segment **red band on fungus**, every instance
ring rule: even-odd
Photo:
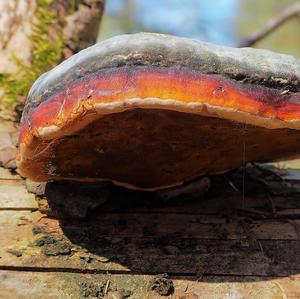
[[[185,104],[194,103],[201,103],[225,109],[231,109],[261,117],[286,121],[299,120],[300,110],[300,93],[283,93],[279,90],[248,84],[243,84],[223,78],[217,75],[203,75],[184,70],[157,69],[129,71],[122,69],[105,71],[75,83],[50,98],[33,111],[29,118],[31,125],[23,127],[19,143],[23,143],[26,135],[39,136],[38,129],[52,125],[62,127],[76,118],[87,106],[93,109],[94,103],[111,103],[128,99],[137,98],[141,99],[154,98],[165,100],[173,99]],[[137,108],[143,108],[143,103],[140,107],[137,102]],[[192,114],[193,109],[189,109]]]

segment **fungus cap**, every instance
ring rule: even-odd
[[[195,40],[159,34],[142,33],[118,36],[99,43],[76,54],[39,78],[31,88],[22,117],[17,164],[22,175],[36,181],[64,179],[86,181],[108,180],[127,187],[152,190],[174,186],[199,176],[221,173],[239,166],[248,161],[263,162],[298,156],[300,148],[300,62],[291,56],[273,53],[269,51],[246,48],[238,49],[213,45]]]

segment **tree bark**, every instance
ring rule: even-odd
[[[32,45],[28,37],[31,33],[31,20],[34,16],[34,13],[36,9],[36,0],[15,0],[13,1],[0,1],[0,6],[0,73],[10,73],[15,72],[17,68],[12,58],[13,53],[25,63],[30,63]],[[18,50],[22,48],[22,51]]]
[[[18,86],[17,81],[22,79],[26,74],[30,75],[32,67],[40,64],[36,61],[41,58],[42,66],[35,74],[31,76],[33,81],[40,73],[48,70],[66,58],[83,49],[95,43],[101,18],[103,13],[105,0],[12,0],[8,1],[0,1],[0,80],[0,112],[0,116],[10,114],[6,101],[9,96],[13,104],[25,102],[26,93],[30,87],[30,79],[27,80],[26,85],[21,91],[10,91],[9,83],[15,84],[11,88]],[[53,45],[53,48],[61,42],[62,47],[53,53],[53,60],[51,57],[51,47],[48,57],[39,57],[40,53],[44,53],[42,48],[37,50],[36,48],[41,39]],[[49,65],[45,62],[49,59]],[[26,66],[25,73],[23,67]]]

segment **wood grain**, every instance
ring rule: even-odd
[[[104,298],[118,298],[121,290],[133,291],[131,298],[159,298],[158,294],[151,290],[151,284],[155,275],[161,273],[168,273],[174,284],[174,293],[166,298],[300,298],[300,221],[298,216],[299,206],[297,193],[286,196],[271,196],[276,209],[276,217],[272,215],[270,204],[264,193],[247,194],[242,205],[241,195],[231,188],[224,190],[223,194],[211,194],[201,199],[177,199],[173,201],[162,202],[156,199],[143,198],[143,193],[136,197],[131,191],[123,199],[118,192],[112,194],[112,198],[101,207],[90,212],[87,219],[54,219],[34,209],[36,202],[32,195],[26,190],[24,182],[20,177],[0,168],[0,190],[4,195],[0,196],[0,298],[81,298],[86,286],[109,283],[112,287]],[[198,282],[196,277],[200,271],[203,275]]]

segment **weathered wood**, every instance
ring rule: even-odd
[[[38,208],[38,205],[34,195],[28,192],[25,185],[25,182],[19,175],[13,174],[7,169],[0,167],[0,210],[9,209],[19,209],[17,210],[27,209],[34,210]]]
[[[295,228],[296,222],[257,221],[252,224],[239,224],[234,221],[228,224],[224,223],[224,219],[206,216],[202,222],[189,216],[171,215],[148,215],[128,214],[126,219],[125,215],[111,214],[102,214],[92,222],[60,223],[54,219],[45,218],[38,212],[1,211],[0,269],[19,268],[31,269],[38,268],[50,271],[54,269],[76,269],[92,271],[117,271],[145,273],[166,272],[194,275],[197,265],[203,267],[206,273],[214,275],[243,275],[282,276],[298,273],[300,269],[300,242]],[[55,238],[57,244],[39,244],[41,238],[48,240],[50,236]],[[44,233],[35,235],[33,233],[37,226]]]
[[[261,213],[266,218],[271,218],[275,215],[271,215],[271,209],[269,200],[267,196],[261,194],[243,197],[242,193],[230,192],[232,193],[227,193],[222,196],[207,197],[194,200],[186,200],[183,198],[173,201],[162,202],[138,199],[138,200],[130,196],[123,200],[110,201],[102,206],[101,210],[106,212],[125,213],[151,213],[171,214],[206,215],[221,215],[231,217],[235,215],[237,211],[240,211],[248,209],[254,209]],[[297,196],[284,196],[272,196],[272,200],[279,213],[283,216],[287,213],[287,215],[293,210],[300,209],[300,202]]]
[[[150,290],[154,274],[168,272],[172,278],[175,290],[174,294],[168,298],[258,298],[300,298],[300,222],[296,212],[300,205],[296,195],[271,197],[277,210],[277,219],[272,217],[270,204],[263,194],[246,196],[243,203],[241,196],[232,189],[222,195],[184,202],[180,199],[175,201],[161,202],[141,197],[135,198],[129,203],[130,195],[123,202],[121,198],[112,199],[101,208],[93,212],[87,220],[52,219],[37,211],[32,212],[27,210],[35,201],[25,188],[24,182],[19,176],[0,168],[0,191],[5,195],[0,197],[0,298],[83,298],[83,292],[88,289],[108,283],[113,287],[107,294],[107,298],[118,298],[120,290],[134,291],[130,298],[159,298],[156,292]],[[247,208],[263,215],[259,219],[246,212]],[[200,282],[197,281],[197,272],[205,272]],[[3,200],[10,193],[10,199]],[[30,201],[25,200],[29,195]]]
[[[20,210],[25,209],[29,209],[34,210],[38,208],[38,205],[35,199],[35,196],[27,191],[23,180],[9,180],[5,181],[0,179],[0,210],[7,209],[16,209]]]
[[[226,218],[206,215],[200,215],[168,214],[162,215],[154,213],[144,214],[133,213],[133,214],[108,214],[101,214],[93,221],[80,224],[81,230],[96,230],[99,235],[106,236],[139,237],[150,236],[150,237],[173,236],[181,236],[185,238],[193,237],[199,239],[229,239],[238,240],[247,238],[247,234],[251,234],[253,238],[265,240],[271,239],[284,240],[300,240],[291,222],[277,220],[253,221],[247,225],[248,232],[245,231],[242,218],[237,218],[227,222]],[[79,224],[69,221],[66,225],[62,225],[64,230],[79,230]]]
[[[4,185],[4,181],[10,181],[8,180],[15,181],[23,181],[23,179],[19,176],[15,174],[12,174],[9,169],[8,169],[1,167],[0,168],[0,180],[1,184],[3,183]]]
[[[109,287],[105,298],[121,298],[120,294],[131,294],[130,298],[136,299],[145,298],[162,298],[151,289],[153,276],[147,275],[143,275],[97,274],[91,275],[75,273],[46,273],[28,272],[0,271],[0,298],[16,298],[20,299],[43,298],[83,298],[88,294],[88,290],[93,291],[98,287],[103,291],[104,287],[109,281]],[[204,276],[202,281],[197,281],[183,277],[172,278],[174,289],[174,294],[163,298],[175,299],[182,298],[200,299],[201,298],[211,299],[232,298],[250,298],[281,299],[283,298],[296,299],[300,298],[300,278],[298,274],[294,276],[278,279],[270,277],[268,280],[264,280],[260,277],[239,277],[231,276],[221,277]]]
[[[17,142],[17,139],[19,134],[18,125],[12,122],[6,121],[1,118],[0,119],[0,166],[8,167],[11,168],[15,168],[16,166],[15,158],[17,150],[16,146]],[[0,55],[0,61],[1,59],[1,53]],[[0,172],[0,176],[1,178],[1,174]]]
[[[295,171],[287,170],[265,170],[272,173],[267,176],[263,172],[258,172],[246,176],[244,182],[244,195],[242,189],[242,172],[237,176],[231,173],[212,179],[212,184],[207,195],[194,198],[179,197],[171,200],[163,201],[159,198],[152,197],[145,194],[127,193],[123,194],[119,192],[113,193],[113,200],[109,201],[102,206],[102,211],[122,213],[134,212],[141,213],[162,213],[191,214],[195,215],[204,214],[213,214],[222,215],[226,218],[231,218],[237,213],[247,212],[246,215],[264,218],[285,217],[289,218],[292,210],[300,209],[300,202],[297,197],[300,193],[299,184],[295,177]]]
[[[255,216],[259,218],[273,218],[270,205],[269,199],[266,194],[248,195],[243,198],[242,194],[231,189],[231,190],[224,191],[223,195],[219,195],[190,200],[181,199],[164,201],[153,198],[144,198],[143,195],[136,197],[136,194],[128,194],[124,197],[117,194],[113,194],[109,201],[100,207],[102,212],[123,214],[132,213],[148,213],[198,215],[212,215],[223,216],[225,220],[236,216],[236,212],[247,212],[246,215]],[[13,174],[7,169],[0,167],[0,208],[30,208],[35,209],[37,205],[33,195],[26,190],[24,181],[19,175]],[[284,196],[272,196],[272,200],[277,211],[277,217],[284,218],[296,218],[300,213],[300,202],[296,196]]]
[[[202,241],[202,247],[197,246],[196,250],[181,253],[180,250],[189,246],[195,240],[181,240],[179,247],[170,242],[158,249],[149,246],[158,246],[160,240],[151,240],[139,239],[123,245],[124,239],[112,239],[102,238],[102,242],[106,244],[109,248],[79,248],[60,241],[58,246],[44,246],[41,250],[23,241],[4,248],[0,252],[1,256],[0,269],[29,270],[47,271],[80,271],[92,273],[106,273],[107,271],[115,273],[131,273],[149,274],[166,272],[176,275],[190,275],[194,276],[198,267],[203,268],[209,275],[238,275],[242,276],[251,275],[266,277],[272,276],[281,277],[297,274],[300,270],[299,263],[300,248],[299,243],[283,241],[278,242],[274,249],[274,242],[260,240],[261,252],[258,248],[242,245],[234,241],[227,242],[207,241]],[[149,247],[144,250],[145,245]],[[63,249],[58,247],[62,245]],[[65,247],[68,250],[66,254]],[[173,252],[173,254],[166,253]]]

